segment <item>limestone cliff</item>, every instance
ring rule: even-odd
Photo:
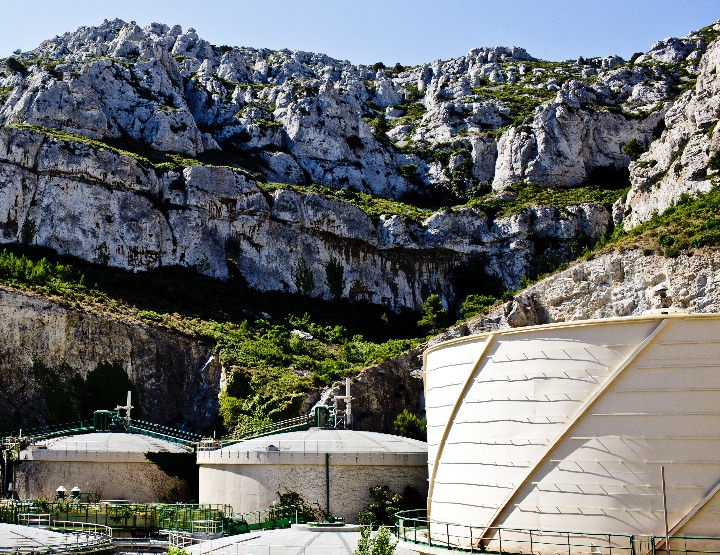
[[[716,41],[710,45],[698,65],[698,77],[695,86],[683,93],[666,112],[663,123],[665,128],[658,140],[652,142],[646,152],[630,165],[632,186],[624,205],[625,227],[630,228],[650,218],[654,212],[661,213],[683,194],[695,195],[699,192],[707,192],[717,180],[717,172],[720,167],[720,138],[716,132],[720,118],[720,83],[717,78],[720,71],[720,43]]]
[[[300,292],[296,276],[299,267],[307,267],[312,275],[312,285],[304,293],[329,298],[334,296],[325,280],[328,263],[340,264],[343,280],[341,297],[386,305],[392,309],[419,308],[429,293],[438,293],[449,302],[455,297],[451,271],[481,257],[489,275],[494,275],[510,286],[531,270],[535,257],[549,248],[560,260],[569,258],[569,247],[579,234],[596,241],[610,226],[610,212],[602,205],[587,204],[568,207],[564,212],[541,207],[529,208],[514,216],[492,220],[482,211],[470,208],[435,213],[420,223],[395,215],[373,221],[367,214],[345,202],[316,194],[281,190],[265,194],[255,182],[228,168],[193,166],[180,171],[156,171],[131,156],[77,142],[59,140],[34,131],[0,127],[0,242],[24,242],[47,247],[91,261],[137,271],[176,265],[195,267],[198,271],[218,278],[240,277],[254,290]],[[507,263],[507,252],[514,254],[512,264]]]
[[[192,29],[153,24],[143,28],[116,19],[52,39],[0,65],[0,241],[39,244],[92,261],[140,271],[163,265],[191,266],[210,276],[237,279],[256,289],[298,292],[298,270],[308,268],[312,278],[303,292],[326,298],[337,296],[385,305],[391,309],[418,308],[429,293],[439,293],[447,306],[459,301],[463,293],[456,277],[465,267],[481,265],[506,287],[517,287],[522,276],[536,274],[540,259],[569,260],[579,236],[590,243],[613,227],[606,207],[581,202],[560,211],[532,207],[512,217],[495,219],[490,209],[466,208],[425,214],[419,221],[391,212],[371,218],[350,204],[321,195],[261,187],[266,180],[288,185],[316,183],[349,192],[366,191],[382,197],[442,205],[461,203],[493,188],[501,191],[523,180],[549,186],[572,187],[589,182],[619,188],[631,160],[624,147],[634,139],[647,148],[661,123],[682,110],[673,99],[686,81],[697,78],[696,94],[712,94],[716,28],[659,44],[632,63],[613,57],[552,63],[537,60],[520,48],[478,48],[459,58],[412,67],[363,66],[308,52],[212,46]],[[341,291],[331,291],[325,280],[329,264],[342,268]]]

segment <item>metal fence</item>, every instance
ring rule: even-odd
[[[303,430],[307,430],[313,422],[313,415],[304,415],[301,416],[250,429],[244,430],[232,435],[221,438],[220,443],[220,447],[234,444],[244,440],[256,438],[283,432]]]
[[[63,533],[55,540],[45,538],[35,541],[30,535],[24,544],[9,546],[0,546],[0,553],[44,555],[62,555],[100,553],[110,553],[113,548],[112,531],[109,527],[82,523],[58,521],[53,521],[50,530]]]
[[[130,433],[134,433],[156,438],[194,448],[195,444],[203,439],[201,435],[190,432],[139,420],[132,420],[125,426],[125,430]]]
[[[279,506],[254,512],[239,514],[234,514],[228,519],[226,525],[228,534],[240,534],[258,530],[272,529],[289,527],[292,523],[305,523],[305,517],[302,506],[298,505],[289,505],[287,506]]]
[[[666,555],[699,553],[720,555],[720,538],[692,536],[670,536],[670,549],[665,549],[665,536],[602,533],[495,527],[470,526],[427,519],[425,509],[397,512],[395,533],[401,541],[429,547],[470,552],[557,555]]]
[[[0,503],[0,522],[15,524],[25,524],[21,520],[33,519],[32,515],[45,514],[49,520],[68,521],[106,526],[120,530],[152,532],[162,529],[191,531],[195,521],[221,521],[232,513],[232,507],[228,505],[188,504],[128,504],[106,503],[81,503],[69,501],[40,502],[26,502],[8,501]]]

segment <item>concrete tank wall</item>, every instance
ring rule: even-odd
[[[83,492],[97,492],[102,499],[126,499],[141,503],[188,501],[190,496],[188,483],[182,478],[170,476],[148,461],[139,462],[125,460],[113,453],[113,461],[86,461],[34,460],[20,461],[18,465],[17,478],[18,495],[22,499],[54,499],[59,485],[65,486],[68,491],[77,485]]]
[[[160,439],[138,434],[111,432],[92,432],[92,433],[60,437],[38,442],[21,451],[17,465],[17,491],[21,499],[54,499],[58,487],[62,485],[69,491],[77,485],[83,492],[96,493],[103,499],[125,499],[137,502],[166,502],[187,501],[196,496],[196,469],[193,454],[187,447]]]
[[[216,464],[204,463],[202,451],[198,455],[200,483],[200,503],[229,504],[236,513],[245,513],[268,508],[286,490],[292,490],[301,495],[307,503],[324,511],[326,507],[326,471],[324,454],[303,456],[295,455],[292,462],[287,464],[273,464],[272,460],[265,464],[244,464],[242,460],[236,463]],[[330,513],[336,516],[343,516],[347,522],[355,522],[358,514],[364,510],[371,501],[369,487],[388,486],[392,491],[402,493],[407,486],[415,488],[423,498],[427,493],[427,470],[425,457],[418,458],[414,455],[386,455],[388,464],[382,464],[381,456],[330,454]],[[246,454],[240,453],[243,460]]]

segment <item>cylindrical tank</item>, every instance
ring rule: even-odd
[[[347,522],[353,522],[359,513],[366,508],[371,499],[369,489],[375,486],[387,486],[394,492],[402,493],[406,487],[413,487],[423,498],[427,491],[427,448],[425,442],[402,437],[370,432],[312,428],[306,431],[290,432],[244,441],[213,451],[199,451],[197,458],[200,480],[200,503],[230,504],[236,513],[245,513],[268,508],[285,490],[296,491],[310,505],[326,511],[329,487],[329,514],[344,517]]]
[[[182,445],[144,435],[116,432],[96,432],[44,440],[20,451],[17,472],[17,491],[22,499],[54,499],[58,487],[62,486],[69,490],[77,485],[82,492],[95,493],[100,499],[124,499],[137,502],[165,502],[188,501],[195,497],[196,471],[193,452]]]
[[[426,350],[424,363],[430,472],[429,519],[440,522],[438,531],[470,539],[470,527],[474,528],[473,545],[498,550],[496,527],[664,536],[664,524],[661,467],[665,466],[670,535],[720,536],[720,519],[710,517],[720,509],[720,314],[655,314],[633,317],[563,323],[508,330],[454,340]],[[510,534],[505,534],[502,549],[510,549]]]

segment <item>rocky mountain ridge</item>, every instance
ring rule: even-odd
[[[551,186],[574,186],[586,180],[596,168],[623,168],[629,162],[621,147],[632,137],[648,143],[658,118],[641,117],[658,109],[699,72],[698,65],[707,46],[701,34],[661,41],[629,65],[618,57],[553,63],[533,59],[523,48],[478,48],[459,58],[410,68],[355,65],[320,54],[295,51],[211,46],[193,31],[154,23],[144,28],[116,20],[47,40],[37,50],[16,56],[24,70],[7,72],[0,84],[6,95],[0,121],[31,123],[78,133],[98,140],[130,137],[155,149],[195,156],[209,150],[233,147],[257,156],[267,176],[289,183],[311,181],[339,188],[344,186],[398,199],[408,193],[423,194],[429,185],[449,187],[453,180],[462,187],[489,180],[497,190],[524,178]],[[542,147],[561,138],[575,145],[578,133],[584,134],[585,164],[568,175],[567,166],[577,166],[576,152],[558,148],[552,161]],[[426,157],[424,148],[444,147],[451,161]],[[511,125],[524,125],[525,139],[501,132]],[[416,175],[398,171],[407,164],[416,166]],[[563,118],[574,110],[581,112],[573,122]]]
[[[488,205],[514,198],[516,182],[531,181],[546,186],[572,187],[594,180],[612,188],[621,188],[630,159],[623,147],[633,140],[646,148],[661,131],[665,113],[677,92],[695,80],[704,87],[708,41],[719,33],[716,25],[685,38],[661,41],[630,64],[616,57],[557,63],[538,61],[521,48],[481,48],[456,59],[409,68],[353,65],[318,53],[212,46],[193,31],[153,23],[145,28],[116,20],[48,40],[35,50],[6,60],[0,79],[0,224],[3,242],[30,242],[89,260],[139,271],[163,265],[189,265],[210,276],[239,280],[253,288],[368,301],[394,309],[419,308],[429,293],[438,293],[447,305],[463,300],[463,275],[483,267],[478,293],[499,278],[503,288],[516,288],[522,277],[576,256],[578,240],[589,245],[617,224],[633,202],[615,208],[614,222],[607,207],[587,201],[558,208],[530,207],[511,217],[496,219]],[[265,179],[290,186],[315,182],[341,191],[366,191],[385,198],[451,203],[494,189],[473,207],[439,211],[418,222],[391,212],[373,219],[347,203],[318,194],[261,188]],[[327,283],[329,269],[341,273],[333,290]],[[164,164],[150,161],[162,155]]]

